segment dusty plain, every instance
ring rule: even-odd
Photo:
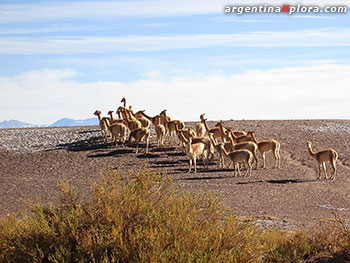
[[[345,219],[350,219],[350,120],[226,120],[223,124],[236,130],[254,130],[258,140],[275,139],[281,143],[281,169],[273,169],[274,159],[271,153],[267,153],[267,169],[262,169],[262,157],[258,152],[259,168],[253,171],[251,177],[233,177],[233,169],[219,169],[217,158],[209,167],[207,172],[199,162],[198,174],[188,173],[188,161],[181,147],[177,145],[167,145],[162,148],[157,148],[154,130],[151,127],[151,143],[149,155],[144,153],[145,149],[142,143],[139,155],[135,153],[135,146],[116,146],[103,142],[98,126],[73,127],[6,129],[0,130],[0,217],[13,213],[26,210],[26,200],[39,200],[44,203],[57,204],[60,194],[57,184],[60,180],[68,180],[72,186],[79,190],[82,198],[89,198],[91,182],[96,182],[109,171],[120,169],[122,178],[127,176],[130,169],[139,169],[145,164],[151,169],[164,172],[173,177],[174,183],[180,190],[195,192],[211,191],[221,195],[223,204],[241,217],[254,217],[263,225],[289,230],[312,227],[318,220],[332,220],[334,211]],[[314,150],[333,148],[340,154],[337,163],[337,174],[334,181],[323,179],[319,180],[317,163],[307,152],[306,141],[312,141]],[[188,122],[187,126],[194,128],[195,122]],[[210,121],[209,126],[214,127],[215,121]],[[328,174],[333,170],[327,164]]]

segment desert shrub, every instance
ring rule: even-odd
[[[218,197],[212,194],[195,194],[179,192],[174,187],[170,178],[163,174],[144,169],[138,172],[130,172],[127,180],[121,180],[118,173],[111,173],[100,182],[92,186],[92,201],[83,203],[79,198],[79,194],[66,183],[61,183],[60,187],[63,192],[60,204],[56,207],[43,205],[37,203],[30,206],[31,213],[23,215],[20,219],[14,215],[0,221],[0,262],[259,262],[263,251],[261,236],[261,230],[250,224],[239,221],[233,214],[228,214],[222,206]]]
[[[350,259],[350,233],[349,224],[336,213],[334,213],[334,220],[325,220],[321,221],[314,225],[313,229],[310,231],[309,236],[310,242],[313,246],[313,254],[320,256],[329,256],[333,254],[334,262],[348,262]]]
[[[304,262],[311,252],[313,248],[311,244],[307,234],[303,231],[299,231],[294,233],[289,233],[270,229],[270,230],[265,231],[263,240],[264,238],[266,249],[266,253],[264,257],[264,262],[287,263],[293,263]]]
[[[172,183],[172,179],[164,174],[153,172],[144,168],[139,171],[131,171],[126,179],[120,179],[119,172],[111,173],[91,187],[92,198],[89,202],[80,200],[79,193],[64,182],[59,183],[62,195],[59,205],[53,206],[31,203],[29,214],[12,215],[0,220],[0,262],[151,262],[286,262],[317,262],[316,258],[336,254],[343,259],[348,259],[350,248],[350,232],[345,222],[338,217],[332,224],[317,226],[310,232],[299,231],[292,233],[269,229],[265,230],[254,225],[240,220],[221,205],[219,197],[211,193],[195,194],[176,190]]]
[[[307,232],[301,231],[290,233],[270,229],[264,232],[262,239],[265,245],[265,253],[263,257],[264,261],[269,262],[335,262],[348,262],[350,259],[350,232],[349,225],[338,214],[334,214],[334,220],[324,221],[320,221],[314,225],[312,229]]]

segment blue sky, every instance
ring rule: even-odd
[[[98,108],[106,115],[107,111],[117,109],[123,96],[135,110],[144,109],[152,116],[166,108],[172,118],[186,120],[197,120],[202,112],[210,119],[276,119],[349,118],[348,107],[350,99],[350,23],[349,10],[346,14],[322,13],[297,13],[290,15],[283,13],[224,14],[224,7],[228,4],[233,6],[262,4],[280,6],[286,1],[237,1],[233,0],[173,1],[164,0],[144,1],[7,1],[1,0],[0,8],[0,121],[14,119],[37,124],[49,124],[64,116],[79,119],[93,117],[92,113]],[[349,1],[317,1],[305,0],[297,3],[308,5],[326,6],[345,5]],[[289,1],[290,6],[296,1]]]

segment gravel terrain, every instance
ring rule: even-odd
[[[210,191],[220,194],[226,207],[235,211],[242,218],[257,218],[259,223],[264,226],[271,226],[288,230],[310,227],[319,220],[331,220],[335,211],[344,218],[350,218],[350,158],[350,120],[308,120],[234,121],[224,121],[225,127],[231,127],[235,130],[254,130],[258,140],[275,139],[281,143],[281,169],[273,169],[274,161],[271,153],[267,153],[267,169],[261,169],[262,159],[258,153],[259,165],[258,170],[253,170],[251,177],[233,177],[233,169],[218,169],[218,159],[211,164],[208,171],[204,171],[200,162],[197,174],[188,173],[188,162],[181,148],[176,145],[168,145],[160,149],[156,146],[153,128],[149,154],[144,154],[145,146],[141,145],[140,153],[136,156],[134,147],[126,146],[114,146],[101,140],[101,134],[97,126],[49,128],[7,129],[0,130],[0,216],[5,216],[10,213],[23,211],[26,207],[26,200],[39,200],[45,203],[57,203],[60,193],[56,184],[61,180],[68,180],[73,187],[78,188],[83,198],[88,198],[91,183],[97,181],[110,170],[121,169],[122,175],[127,175],[128,169],[138,169],[146,163],[152,169],[166,172],[174,178],[174,182],[179,189],[195,192]],[[317,179],[317,162],[308,155],[306,144],[308,140],[312,141],[314,150],[333,148],[338,151],[337,174],[335,181]],[[209,126],[213,127],[216,122],[209,122]],[[187,123],[192,128],[195,123]],[[328,172],[333,171],[328,164]]]

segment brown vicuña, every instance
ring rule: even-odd
[[[237,137],[238,136],[244,136],[248,134],[243,131],[233,131],[233,130],[229,128],[229,129],[224,128],[222,120],[215,125],[215,127],[218,127],[220,131],[222,140],[224,142],[229,140],[228,136],[229,132],[233,134]]]
[[[273,153],[275,160],[275,164],[274,168],[280,168],[280,143],[276,140],[273,139],[271,140],[257,141],[254,131],[249,131],[248,134],[258,146],[259,152],[261,153],[263,160],[263,168],[267,167],[266,166],[266,159],[265,155],[266,153],[271,151]]]
[[[225,143],[224,147],[225,145],[225,150],[228,152],[232,151],[236,150],[245,149],[251,151],[254,157],[255,164],[255,169],[257,169],[258,164],[258,160],[256,154],[257,154],[258,146],[255,142],[247,141],[249,142],[234,143],[234,141],[231,134],[233,133],[228,133],[229,145],[231,146],[229,147],[227,147]],[[228,148],[231,150],[229,151],[228,150]]]
[[[108,126],[110,132],[112,137],[112,143],[116,145],[118,141],[118,139],[120,139],[123,146],[125,144],[126,138],[127,127],[122,123],[113,123],[113,124]]]
[[[141,110],[135,113],[131,110],[131,113],[135,119],[139,120],[141,123],[142,127],[149,128],[150,124],[151,123],[147,120],[148,119],[144,117]]]
[[[146,143],[146,153],[150,152],[149,151],[149,142],[150,132],[148,128],[140,127],[130,132],[129,138],[128,139],[126,143],[133,143],[134,140],[136,144],[136,153],[138,153],[139,149],[139,143],[143,138]]]
[[[245,174],[244,175],[245,177],[248,173],[250,177],[251,176],[252,164],[254,156],[253,155],[250,151],[245,149],[238,150],[232,151],[234,152],[227,153],[223,145],[221,143],[220,146],[221,147],[224,154],[231,162],[228,167],[232,164],[234,165],[234,177],[236,173],[236,168],[238,171],[238,175],[241,175],[239,165],[240,162],[244,163],[246,168],[247,169]]]
[[[163,110],[160,114],[161,117],[162,115],[162,119],[165,121],[167,129],[169,134],[169,139],[171,143],[173,137],[173,142],[176,143],[176,125],[178,125],[179,129],[183,129],[185,126],[184,122],[179,120],[172,120],[168,121],[167,114],[167,110]]]
[[[180,141],[181,141],[184,147],[186,147],[186,144],[190,137],[192,140],[192,144],[198,143],[202,143],[205,144],[206,148],[208,151],[208,159],[210,160],[213,158],[214,154],[214,148],[212,143],[209,137],[208,136],[200,137],[193,137],[193,134],[186,132],[186,130],[177,128],[179,127],[176,124],[176,132]]]
[[[223,142],[217,143],[213,137],[213,134],[209,134],[209,137],[214,147],[215,151],[219,153],[219,168],[224,168],[224,154],[223,149],[225,148],[221,147],[225,144]]]
[[[198,137],[202,137],[206,135],[205,134],[206,130],[204,125],[201,121],[200,123],[196,123],[196,134]]]
[[[108,132],[109,132],[108,126],[110,125],[110,119],[107,117],[105,117],[101,118],[101,111],[97,110],[94,113],[94,115],[98,117],[99,121],[99,126],[101,130],[102,136],[105,142],[107,141]]]
[[[140,121],[135,119],[131,119],[126,112],[125,108],[123,107],[119,107],[117,110],[118,113],[119,111],[122,115],[126,125],[130,130],[131,131],[132,131],[138,128],[141,128],[142,126]]]
[[[330,178],[332,180],[336,179],[335,178],[336,172],[336,162],[338,158],[338,153],[333,149],[322,150],[315,153],[312,149],[312,143],[308,140],[307,145],[309,154],[315,159],[317,160],[319,167],[319,175],[318,179],[322,178],[321,177],[321,166],[323,167],[324,175],[325,173],[325,177],[327,180],[326,162],[330,162],[333,168],[333,172]]]
[[[205,114],[204,113],[200,115],[200,119],[203,124],[205,127],[206,131],[208,135],[211,133],[212,133],[215,140],[216,140],[220,138],[221,140],[222,136],[221,138],[221,132],[219,128],[217,127],[213,128],[209,128],[208,124],[207,123],[207,119],[205,118],[204,117]]]
[[[121,123],[125,124],[124,120],[120,118],[118,119],[116,119],[113,115],[113,111],[109,111],[108,113],[110,116],[110,122],[111,124],[116,123]]]
[[[188,141],[184,136],[181,130],[178,133],[182,140],[186,142],[186,154],[189,160],[189,172],[191,172],[192,165],[192,161],[194,165],[194,174],[195,172],[196,174],[197,170],[196,160],[200,158],[202,159],[204,167],[204,169],[208,169],[208,152],[207,148],[205,144],[200,142],[194,143],[192,143],[192,138],[190,137]]]
[[[153,117],[150,116],[145,113],[145,110],[140,110],[139,113],[150,121],[151,121],[151,123],[155,126],[160,124],[164,126],[164,124],[162,124],[161,119],[159,115],[157,115]]]

